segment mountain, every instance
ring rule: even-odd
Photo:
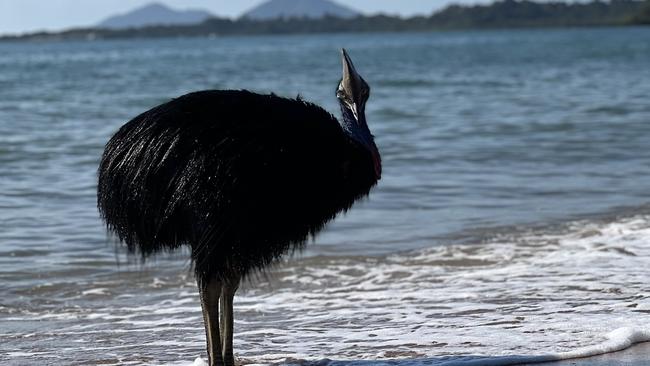
[[[462,29],[505,29],[567,27],[591,27],[622,26],[636,24],[650,25],[650,0],[613,0],[606,2],[601,0],[562,2],[554,0],[501,0],[488,5],[452,5],[429,16],[416,16],[408,18],[384,15],[362,16],[354,18],[297,18],[257,21],[213,17],[199,24],[191,25],[172,25],[152,27],[121,29],[81,28],[71,29],[61,32],[41,32],[11,36],[0,36],[0,42],[13,41],[34,41],[87,40],[176,37],[208,37],[238,35],[279,34],[304,34],[342,32],[373,32],[428,31]]]
[[[328,15],[343,18],[352,18],[361,15],[359,12],[350,8],[328,0],[270,0],[256,7],[245,13],[242,17],[253,20],[269,20],[281,18],[322,18]]]
[[[97,25],[100,28],[119,29],[134,28],[156,25],[184,25],[197,24],[214,16],[206,11],[196,10],[177,11],[161,4],[153,3],[127,13],[113,16],[106,19]]]

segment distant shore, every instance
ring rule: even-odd
[[[47,41],[152,38],[202,37],[238,35],[286,34],[336,33],[365,32],[394,32],[478,29],[576,27],[650,25],[650,0],[620,0],[609,2],[594,1],[587,3],[543,2],[503,0],[487,5],[462,6],[453,4],[427,17],[421,16],[406,18],[385,15],[361,16],[354,18],[345,18],[327,17],[318,19],[298,18],[258,21],[246,19],[235,20],[224,18],[211,18],[197,25],[153,26],[117,30],[100,28],[80,28],[57,32],[39,32],[26,34],[0,36],[0,41]]]

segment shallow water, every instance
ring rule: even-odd
[[[304,253],[246,285],[236,300],[236,355],[248,363],[278,362],[287,359],[308,360],[417,359],[423,364],[444,364],[448,357],[552,354],[600,344],[607,333],[621,327],[645,330],[650,309],[648,271],[650,156],[647,141],[650,134],[650,29],[646,28],[262,37],[109,42],[0,44],[0,364],[189,364],[204,351],[204,338],[196,289],[183,252],[141,266],[109,243],[95,208],[96,166],[104,144],[121,124],[146,109],[179,94],[204,88],[246,88],[292,96],[298,93],[336,113],[334,91],[340,72],[337,48],[345,45],[373,89],[367,115],[384,159],[384,178],[368,199],[334,222]]]

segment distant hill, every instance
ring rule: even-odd
[[[640,24],[650,25],[650,0],[612,0],[608,1],[594,0],[587,2],[577,1],[568,3],[555,1],[501,0],[488,5],[452,5],[429,16],[418,16],[407,18],[383,15],[365,16],[346,18],[327,16],[318,19],[303,17],[283,19],[253,20],[248,18],[234,19],[213,17],[197,24],[185,25],[159,25],[124,29],[80,28],[59,32],[42,32],[13,36],[0,36],[0,41],[45,40],[84,40],[179,37],[208,37],[235,35],[281,34],[349,32],[380,32],[425,31],[464,29],[486,29],[621,26]]]
[[[242,15],[242,18],[253,20],[265,20],[295,18],[311,18],[315,19],[327,16],[342,18],[352,18],[360,15],[360,13],[352,9],[328,0],[270,0],[254,8]]]
[[[157,25],[186,25],[197,24],[213,16],[208,12],[200,10],[192,10],[180,11],[172,9],[164,5],[156,3],[153,3],[127,13],[113,16],[108,18],[101,22],[97,27],[102,28],[117,29],[136,28]]]

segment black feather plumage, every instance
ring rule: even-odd
[[[191,247],[197,278],[228,278],[234,270],[240,277],[264,267],[288,251],[301,248],[309,236],[316,233],[340,212],[349,209],[356,200],[367,194],[378,178],[373,167],[373,155],[347,133],[333,116],[317,106],[303,101],[241,91],[203,91],[188,94],[145,112],[124,125],[108,142],[99,167],[98,207],[110,230],[133,251],[146,257],[157,252],[186,245]]]

